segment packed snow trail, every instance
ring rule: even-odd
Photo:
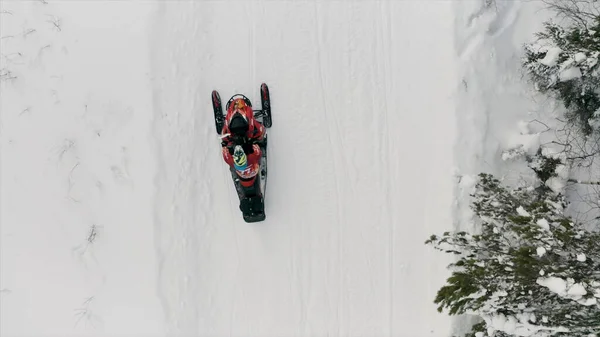
[[[201,336],[450,336],[450,319],[436,312],[432,299],[447,275],[445,257],[423,244],[429,235],[452,229],[453,146],[455,129],[453,93],[457,82],[453,44],[453,13],[449,1],[270,2],[164,1],[157,12],[152,54],[155,122],[159,161],[157,180],[156,223],[161,295],[171,332]],[[210,91],[217,88],[225,101],[234,93],[243,93],[259,105],[259,84],[264,81],[270,86],[274,125],[269,131],[269,171],[265,222],[253,224],[243,223],[230,175],[222,159],[211,113]]]

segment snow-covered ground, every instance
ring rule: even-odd
[[[0,176],[0,331],[3,336],[97,335],[292,336],[451,336],[451,319],[437,312],[432,300],[446,276],[448,259],[423,244],[428,236],[463,224],[469,216],[464,198],[469,188],[455,190],[456,176],[475,174],[482,170],[502,174],[511,164],[501,161],[501,152],[519,139],[519,122],[527,119],[532,103],[518,71],[520,47],[540,25],[539,3],[511,1],[354,1],[292,2],[254,1],[72,2],[50,1],[0,2],[2,70]],[[241,220],[231,179],[222,158],[211,114],[210,91],[218,88],[223,99],[240,92],[257,102],[260,82],[270,84],[274,121],[269,133],[269,175],[265,222],[248,225]]]
[[[2,67],[15,79],[3,78],[1,95],[0,256],[1,307],[0,330],[2,336],[80,336],[84,334],[142,336],[161,335],[164,315],[158,297],[157,257],[154,241],[154,217],[152,212],[155,189],[153,181],[156,170],[156,158],[151,130],[153,114],[148,43],[149,17],[154,6],[138,2],[74,2],[2,1],[0,10]]]

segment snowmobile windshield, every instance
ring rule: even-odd
[[[235,102],[235,104],[236,108],[241,106],[245,104],[246,105],[250,107],[252,107],[252,105],[250,101],[246,96],[240,94],[236,94],[238,95],[234,95],[227,103],[226,106],[226,110],[228,110],[229,111],[231,104]]]

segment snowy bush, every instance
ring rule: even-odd
[[[490,174],[480,174],[475,189],[472,206],[478,230],[477,235],[464,232],[445,233],[441,236],[433,235],[426,243],[439,250],[457,255],[458,260],[450,265],[452,272],[445,285],[439,290],[435,299],[439,311],[447,310],[451,315],[465,314],[476,314],[484,320],[476,326],[470,336],[567,336],[574,337],[600,334],[600,233],[589,232],[580,224],[570,219],[564,212],[567,204],[561,193],[554,193],[549,189],[536,189],[532,187],[506,188]]]
[[[542,184],[539,188],[544,189],[549,189],[558,194],[560,193],[564,193],[564,188],[569,180],[569,170],[566,163],[566,156],[564,152],[557,152],[549,148],[544,147],[540,147],[534,156],[527,156],[528,167],[532,169]]]
[[[600,66],[598,60],[600,56],[600,16],[588,15],[587,20],[575,21],[569,26],[563,27],[553,22],[546,22],[544,31],[537,34],[537,40],[533,43],[525,45],[525,53],[524,66],[537,88],[542,92],[554,95],[563,103],[567,111],[566,116],[568,121],[578,126],[586,136],[600,129]]]

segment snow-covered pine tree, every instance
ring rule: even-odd
[[[530,187],[507,188],[491,175],[481,173],[478,178],[472,205],[479,234],[470,234],[465,232],[445,233],[441,236],[433,235],[426,243],[439,250],[457,255],[458,260],[450,266],[452,273],[447,282],[438,292],[435,300],[439,311],[447,310],[451,316],[466,313],[478,315],[485,320],[477,331],[485,330],[488,336],[551,336],[587,337],[594,333],[600,336],[600,233],[589,232],[582,226],[564,214],[567,204],[563,196],[550,190]]]
[[[545,93],[550,93],[562,101],[567,111],[567,120],[578,126],[586,136],[600,129],[600,66],[599,62],[600,52],[600,17],[591,13],[584,13],[581,20],[573,20],[570,26],[564,27],[551,21],[545,23],[543,31],[536,34],[536,41],[525,45],[524,67],[538,90]]]

